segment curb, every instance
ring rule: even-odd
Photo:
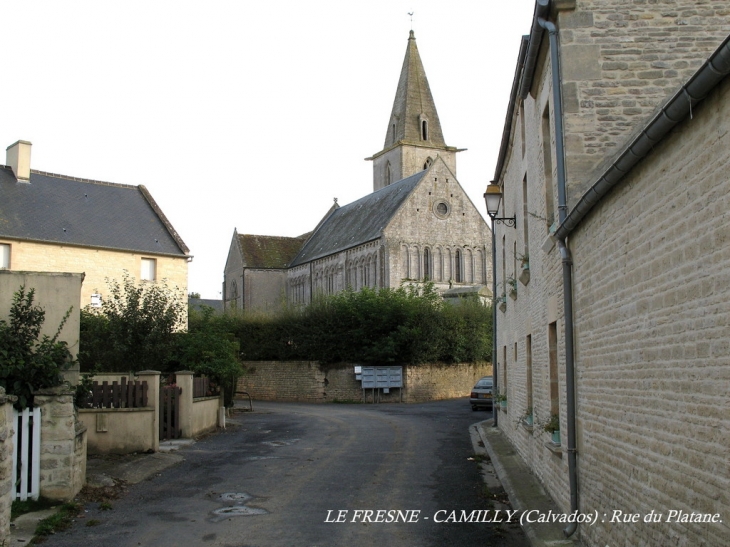
[[[507,494],[513,508],[522,512],[535,510],[542,514],[546,514],[551,511],[554,515],[564,513],[554,502],[502,432],[492,426],[492,419],[471,425],[470,430],[481,440],[499,481]],[[538,523],[525,521],[521,526],[533,547],[550,547],[565,546],[580,547],[581,543],[576,537],[566,538],[563,533],[563,523]],[[474,444],[474,434],[472,439]]]

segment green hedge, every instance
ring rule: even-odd
[[[217,318],[240,343],[241,360],[308,360],[330,363],[340,362],[413,364],[439,362],[453,363],[489,360],[491,356],[491,309],[472,299],[464,299],[459,306],[445,305],[431,284],[420,287],[403,287],[396,289],[364,289],[358,292],[347,290],[332,296],[317,299],[312,305],[302,309],[290,309],[277,315],[248,313]]]

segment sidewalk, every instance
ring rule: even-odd
[[[512,508],[520,511],[537,510],[541,514],[562,512],[552,500],[503,434],[496,428],[492,427],[493,422],[491,419],[471,425],[470,432],[476,454],[487,454],[491,462],[485,464],[485,481],[491,489],[495,483],[501,484],[509,498]],[[565,546],[580,547],[580,543],[577,539],[565,537],[562,531],[564,525],[557,523],[525,523],[522,527],[533,547],[548,547]]]
[[[178,449],[194,443],[192,438],[160,442],[160,452],[145,454],[132,454],[99,458],[92,457],[87,460],[87,477],[86,486],[92,488],[110,488],[116,486],[120,481],[124,484],[136,484],[153,477],[169,467],[183,461],[183,456],[172,453]],[[18,517],[12,522],[8,545],[18,545],[27,544],[34,536],[37,525],[42,520],[52,516],[56,513],[63,503],[59,502],[58,507],[50,509],[25,514]]]

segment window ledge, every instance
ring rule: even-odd
[[[522,428],[529,433],[532,434],[534,427],[533,425],[530,425],[523,420],[521,423]]]
[[[552,442],[553,441],[548,441],[544,443],[545,447],[554,454],[559,456],[562,457],[563,450],[561,444],[557,444]]]

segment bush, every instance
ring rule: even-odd
[[[101,308],[87,308],[82,311],[79,359],[82,371],[88,372],[93,370],[114,372],[148,370],[164,370],[174,347],[174,334],[185,325],[185,303],[183,294],[163,283],[142,283],[138,285],[125,273],[121,284],[115,280],[108,281],[109,296],[102,299]]]
[[[240,346],[231,333],[226,332],[224,319],[213,317],[213,308],[206,308],[202,313],[194,312],[190,314],[189,331],[176,334],[176,341],[174,353],[176,360],[170,363],[177,370],[189,370],[199,375],[207,376],[222,388],[226,406],[232,406],[237,381],[243,371],[238,357]]]
[[[453,307],[445,304],[431,283],[419,287],[407,286],[396,289],[365,289],[358,291],[347,290],[331,296],[317,298],[310,306],[302,309],[290,309],[276,316],[253,313],[245,313],[225,318],[227,332],[232,332],[241,344],[240,352],[242,360],[311,360],[323,363],[352,362],[367,364],[399,363],[412,364],[431,362],[472,362],[491,359],[491,308],[483,305],[476,299],[463,301],[462,305]]]
[[[7,393],[19,397],[15,405],[20,410],[33,405],[33,391],[61,385],[64,381],[62,372],[70,367],[74,361],[66,343],[57,339],[72,310],[67,312],[53,337],[44,336],[39,339],[42,326],[45,320],[45,312],[41,307],[33,305],[34,289],[30,289],[26,294],[24,285],[14,294],[10,314],[10,323],[0,319],[0,385],[4,387]]]

